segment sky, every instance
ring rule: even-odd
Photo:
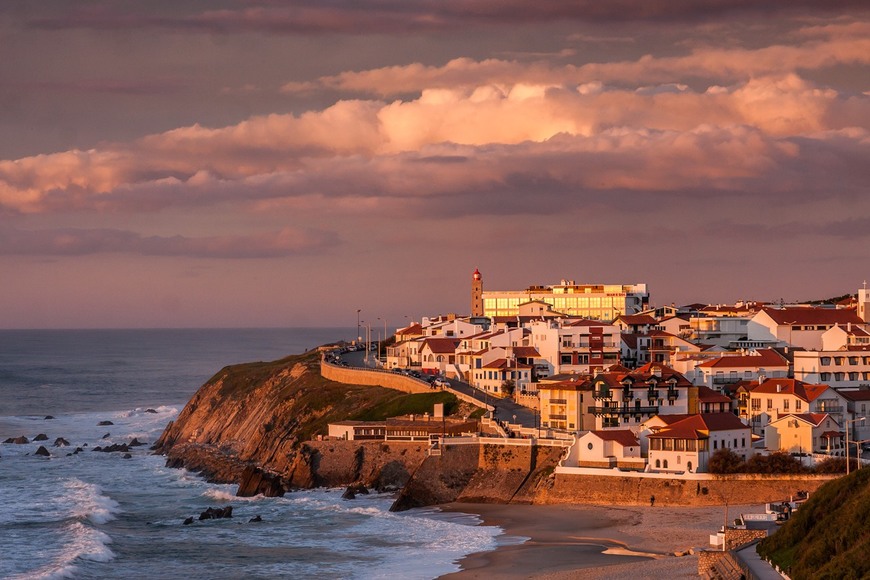
[[[856,291],[870,275],[870,10],[865,0],[578,0],[308,0],[2,1],[0,14],[0,328],[353,326],[357,319],[395,329],[429,314],[469,313],[471,273],[479,267],[486,290],[509,290],[572,279],[579,283],[648,284],[652,304],[820,299]]]

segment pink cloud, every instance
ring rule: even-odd
[[[5,228],[0,231],[0,255],[78,256],[109,253],[134,254],[153,256],[183,256],[203,258],[233,259],[273,258],[318,252],[339,242],[334,234],[316,230],[285,228],[279,231],[263,232],[247,235],[227,235],[200,237],[177,236],[146,236],[130,231],[110,229],[93,229],[67,228],[47,230],[22,230]]]

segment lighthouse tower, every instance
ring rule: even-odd
[[[481,275],[477,268],[475,270],[472,277],[471,294],[471,316],[479,317],[484,316],[483,297],[483,284]]]

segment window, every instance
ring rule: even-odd
[[[692,472],[693,468],[692,462],[690,461],[688,462],[687,463],[687,468],[689,472]]]
[[[824,372],[820,373],[820,380],[824,382],[830,380],[831,374],[832,373],[827,372]]]
[[[859,373],[857,372],[849,372],[848,374],[850,382],[851,381],[857,381],[858,379]]]
[[[790,403],[789,399],[785,399],[783,403],[783,407],[784,411],[789,411],[790,407]]]
[[[716,450],[718,449],[718,440],[714,440],[713,443],[713,449]]]
[[[795,407],[796,411],[800,412],[802,409],[802,400],[798,399],[797,398],[795,405]]]
[[[594,447],[593,443],[591,442],[587,444],[589,445],[587,446],[589,450],[592,450]]]
[[[657,459],[655,463],[655,467],[658,468],[662,467],[661,466],[661,463],[659,459]]]
[[[663,468],[666,469],[668,468],[668,461],[669,460],[665,459],[663,461]]]
[[[746,446],[745,441],[745,437],[744,437],[742,438],[741,439],[741,447],[745,447]]]
[[[767,410],[772,410],[773,408],[773,403],[772,399],[768,398],[767,401]]]
[[[831,364],[831,357],[821,357],[820,360],[820,364],[824,366],[827,366]]]
[[[835,381],[843,381],[844,379],[844,373],[842,372],[835,372],[834,375]]]

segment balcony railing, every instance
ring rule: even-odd
[[[602,390],[597,390],[593,391],[593,399],[608,399],[612,398],[612,391],[608,389],[604,389]]]
[[[842,405],[827,405],[823,404],[819,406],[818,413],[842,413],[843,409]]]
[[[565,405],[567,404],[567,400],[565,399],[550,399],[550,404],[555,405]]]
[[[657,414],[659,410],[659,406],[636,406],[608,407],[594,406],[589,408],[590,412],[595,415],[607,415],[611,416],[618,415],[629,415],[652,414]]]
[[[561,414],[550,414],[549,417],[550,420],[567,420],[567,415]]]
[[[713,377],[713,384],[734,384],[740,381],[740,377],[727,377]]]

